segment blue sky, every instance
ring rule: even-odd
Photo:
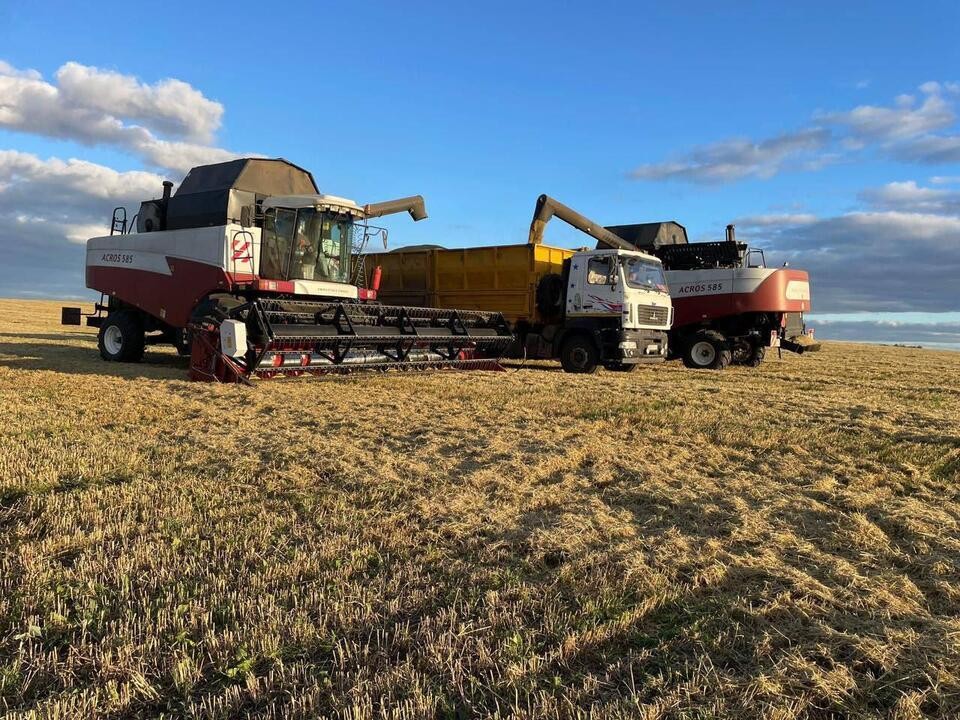
[[[229,9],[201,3],[168,3],[148,11],[132,3],[7,3],[0,4],[0,62],[9,78],[5,95],[0,76],[0,153],[8,150],[6,177],[0,162],[0,218],[20,218],[0,226],[0,243],[21,260],[0,273],[0,295],[82,293],[82,268],[55,261],[48,281],[29,271],[50,257],[79,259],[77,233],[106,219],[113,204],[103,196],[81,197],[51,160],[76,159],[122,173],[111,181],[123,190],[148,186],[148,176],[122,175],[139,170],[180,180],[178,146],[156,151],[154,140],[287,158],[312,170],[322,190],[366,202],[414,193],[425,195],[431,220],[417,224],[395,220],[389,224],[393,246],[429,242],[451,246],[523,242],[536,196],[544,191],[607,224],[675,218],[687,226],[692,239],[720,238],[725,224],[736,220],[741,235],[813,273],[815,308],[825,313],[881,312],[870,320],[889,321],[902,311],[923,313],[923,322],[957,325],[960,296],[950,279],[960,268],[960,55],[956,38],[960,12],[956,3],[681,4],[589,3],[292,4],[276,19],[265,18],[262,3],[232,3]],[[41,82],[60,95],[54,110],[34,107],[13,89]],[[92,126],[102,120],[149,129],[147,141]],[[559,226],[548,228],[548,241],[575,246],[583,241]],[[153,92],[167,78],[184,84],[179,95]],[[178,101],[195,115],[184,115],[163,104]],[[59,111],[74,113],[60,124],[48,120]]]

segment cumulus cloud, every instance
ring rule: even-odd
[[[732,182],[748,178],[768,178],[786,170],[818,171],[852,154],[874,147],[887,156],[906,162],[928,164],[960,162],[960,134],[943,133],[957,122],[953,99],[960,94],[960,83],[927,81],[919,86],[920,97],[908,94],[897,96],[891,105],[860,105],[849,110],[813,113],[810,124],[795,131],[760,140],[734,138],[696,147],[669,160],[641,165],[630,173],[630,177],[640,180],[677,180],[703,184]]]
[[[230,159],[238,154],[208,145],[221,122],[223,107],[182,81],[169,79],[148,86],[133,77],[71,62],[62,66],[56,73],[56,85],[47,81],[34,71],[17,70],[6,63],[0,64],[0,127],[32,134],[72,140],[89,145],[109,145],[131,153],[152,166],[183,173],[196,164]]]
[[[630,173],[631,178],[649,180],[677,179],[703,183],[719,183],[751,177],[765,178],[776,174],[790,161],[804,154],[819,150],[826,146],[830,138],[829,130],[818,128],[810,128],[791,133],[785,133],[756,143],[747,139],[733,139],[699,147],[671,161],[642,165]]]
[[[103,114],[137,121],[163,134],[184,137],[200,143],[210,143],[221,123],[224,108],[220,103],[210,100],[187,83],[174,79],[164,79],[153,85],[147,85],[130,76],[69,61],[56,72],[57,88],[65,104],[99,111]]]
[[[926,96],[918,105],[915,96],[903,95],[896,97],[894,107],[862,105],[845,112],[819,113],[814,116],[821,123],[840,126],[854,137],[866,141],[890,141],[908,138],[949,127],[955,122],[956,116],[950,104],[942,97],[940,83],[928,82],[921,85],[919,89]]]
[[[956,279],[960,270],[960,218],[936,214],[888,210],[884,211],[859,211],[799,224],[771,225],[764,229],[762,236],[768,259],[776,265],[788,260],[791,265],[810,271],[813,289],[813,309],[822,312],[896,312],[911,311],[940,312],[960,310],[960,300],[956,292]]]
[[[939,136],[932,135],[911,139],[892,148],[892,154],[896,159],[907,162],[926,164],[943,164],[960,162],[960,135],[949,135]]]
[[[861,192],[858,197],[866,204],[875,209],[934,214],[960,215],[960,191],[946,189],[921,187],[914,180],[904,182],[892,182],[878,188],[871,188]]]
[[[107,234],[112,209],[121,204],[135,211],[142,199],[160,196],[162,176],[143,171],[120,172],[105,166],[79,160],[42,159],[32,154],[13,151],[0,151],[0,248],[6,261],[0,265],[0,286],[5,293],[28,294],[42,288],[49,294],[74,295],[83,287],[83,244],[90,237]]]
[[[747,228],[789,226],[809,224],[813,223],[817,221],[817,216],[809,213],[784,213],[782,214],[766,214],[746,216],[737,219],[732,222],[737,226]]]

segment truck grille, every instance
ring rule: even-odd
[[[669,316],[669,308],[650,305],[637,305],[637,320],[638,324],[663,325],[667,323]]]

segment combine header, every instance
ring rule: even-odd
[[[387,231],[368,225],[368,219],[407,211],[416,222],[427,217],[421,196],[362,206],[343,198],[320,194],[310,173],[284,160],[244,159],[193,168],[173,196],[171,183],[165,181],[162,199],[145,201],[129,227],[123,207],[114,210],[111,235],[87,241],[86,285],[104,294],[86,323],[100,328],[98,344],[103,359],[113,361],[139,362],[147,344],[171,342],[181,354],[190,354],[191,379],[240,383],[250,378],[376,370],[453,368],[493,369],[512,338],[500,313],[381,305],[377,303],[378,272],[368,289],[355,285],[362,274],[362,250],[373,236],[385,239]],[[63,323],[80,324],[77,309],[64,308]]]

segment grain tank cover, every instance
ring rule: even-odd
[[[241,222],[243,207],[249,207],[248,216],[251,220],[255,215],[255,206],[268,196],[283,195],[316,194],[318,190],[311,173],[283,159],[243,158],[226,162],[194,167],[186,176],[175,194],[170,198],[166,215],[166,229],[172,230],[222,225]]]
[[[648,252],[667,245],[680,245],[689,243],[685,227],[675,221],[665,221],[663,222],[642,223],[626,225],[610,226],[605,228],[639,249]]]

